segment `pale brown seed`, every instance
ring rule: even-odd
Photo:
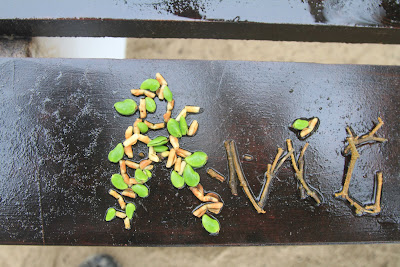
[[[149,159],[154,162],[160,162],[160,158],[155,154],[149,154]]]
[[[139,127],[136,125],[140,122],[142,122],[142,119],[137,118],[133,125],[133,133],[139,135],[141,133]]]
[[[185,162],[187,161],[183,161],[182,160],[180,169],[178,173],[178,174],[182,176],[183,174],[184,169],[187,163]]]
[[[136,96],[140,96],[144,95],[148,97],[153,98],[155,97],[155,94],[150,91],[146,90],[138,89],[132,89],[131,91],[131,95],[132,94]]]
[[[127,216],[124,220],[124,225],[126,230],[127,228],[127,230],[131,229],[131,225],[130,220]]]
[[[170,135],[169,138],[170,142],[174,149],[178,149],[179,147],[179,141],[177,137]]]
[[[147,136],[139,134],[138,136],[138,140],[146,144],[147,144],[152,140]]]
[[[156,77],[157,81],[161,84],[159,85],[167,85],[167,83],[163,76],[159,73],[156,73]]]
[[[159,92],[158,97],[160,100],[164,100],[164,91],[165,85],[161,85],[160,91]]]
[[[139,168],[139,164],[135,162],[127,160],[125,162],[126,166],[133,169],[137,169]]]
[[[144,170],[152,170],[154,167],[154,165],[149,165],[145,167]]]
[[[167,168],[171,168],[173,164],[174,160],[175,158],[176,160],[176,153],[174,148],[173,147],[170,151],[167,162],[166,166]]]
[[[303,129],[300,133],[300,136],[303,137],[304,137],[311,133],[312,131],[312,129],[308,128]]]
[[[125,210],[126,204],[123,198],[122,197],[121,195],[118,199],[118,202],[121,208],[121,209]]]
[[[135,178],[130,178],[129,181],[128,186],[131,186],[135,184],[139,184],[138,183]]]
[[[173,98],[173,100],[168,102],[167,107],[167,111],[172,111],[174,107],[174,103],[175,101]]]
[[[119,162],[120,166],[120,170],[121,174],[125,174],[126,172],[126,165],[125,160],[120,160]]]
[[[174,170],[178,173],[181,167],[182,158],[181,157],[177,157],[177,159],[174,166]]]
[[[124,141],[123,144],[124,147],[131,146],[135,144],[136,144],[137,141],[139,136],[138,134],[133,134],[132,136]]]
[[[181,117],[186,117],[187,112],[185,108],[182,109],[182,110],[176,118],[177,119],[175,120],[179,122]]]
[[[181,148],[177,148],[179,149],[176,149],[176,154],[181,157],[185,158],[191,155],[192,153],[188,151]]]
[[[140,99],[139,112],[140,110],[140,118],[146,118],[147,114],[146,107],[146,103],[144,98]]]
[[[133,133],[133,126],[129,126],[126,130],[125,133],[125,139],[127,139],[131,137]]]
[[[136,198],[136,195],[130,187],[129,189],[125,189],[122,193],[122,195],[130,198]]]
[[[125,174],[122,174],[123,179],[126,184],[129,185],[130,179],[127,173],[123,173]]]
[[[309,124],[307,128],[311,128],[309,129],[313,130],[318,122],[318,118],[313,118],[309,123]]]
[[[119,199],[121,196],[119,193],[112,189],[110,189],[108,193],[112,196],[117,199]]]
[[[156,94],[151,92],[152,91],[144,90],[144,94],[146,97],[155,98]]]
[[[192,136],[196,133],[198,128],[198,124],[197,120],[194,120],[191,124],[188,131],[188,136]]]
[[[185,106],[185,108],[186,112],[191,113],[199,113],[200,111],[200,107],[194,106]]]
[[[153,162],[149,159],[145,159],[147,160],[143,160],[138,164],[140,165],[140,169],[142,169],[142,170],[147,166],[151,164]]]
[[[168,122],[171,117],[171,111],[167,111],[163,116],[165,122]]]
[[[169,156],[170,151],[163,151],[165,152],[161,152],[161,157],[166,158]]]
[[[122,212],[118,211],[117,210],[115,215],[117,215],[115,216],[122,219],[126,218],[126,214]]]
[[[126,146],[125,148],[124,146],[124,150],[125,156],[126,154],[128,158],[133,158],[133,153],[132,146]]]

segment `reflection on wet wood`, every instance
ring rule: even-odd
[[[0,10],[0,34],[19,36],[90,36],[172,38],[205,38],[306,41],[369,43],[399,43],[400,5],[396,0],[357,0],[351,1],[341,0],[275,1],[271,0],[237,1],[233,4],[227,0],[220,1],[202,0],[182,1],[178,0],[160,1],[114,1],[98,0],[95,5],[89,0],[73,0],[63,3],[44,1],[29,1],[23,0],[24,8],[21,8],[21,1],[11,1]]]

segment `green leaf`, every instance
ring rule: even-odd
[[[174,119],[172,118],[168,121],[167,126],[168,132],[173,136],[179,138],[183,137],[181,132],[179,123]]]
[[[157,91],[160,86],[159,82],[155,79],[147,79],[141,84],[140,89],[149,90],[154,92]]]
[[[164,93],[164,98],[169,102],[173,100],[173,95],[168,86],[165,86],[164,89],[163,95]]]
[[[158,153],[166,151],[169,149],[167,146],[154,146],[154,151]]]
[[[183,177],[179,175],[176,171],[172,171],[171,174],[171,181],[174,187],[178,188],[179,189],[183,188],[185,184],[184,179]]]
[[[114,162],[112,163],[117,163],[123,158],[124,154],[124,148],[122,144],[123,143],[119,143],[113,150],[109,152],[108,157],[109,161]]]
[[[140,184],[136,184],[132,186],[132,189],[138,196],[143,198],[148,196],[149,194],[148,188],[144,185]]]
[[[138,124],[137,122],[137,126],[142,134],[145,134],[149,129],[147,125],[143,122],[139,122]]]
[[[207,154],[201,151],[196,151],[198,152],[195,152],[191,155],[185,158],[186,163],[195,168],[199,168],[205,165],[207,161],[208,157]]]
[[[148,181],[148,176],[140,169],[136,169],[135,172],[135,178],[138,183],[144,183]]]
[[[158,146],[163,145],[167,143],[168,143],[168,138],[163,136],[159,136],[155,138],[147,144],[148,147],[153,146]]]
[[[125,99],[124,101],[116,102],[114,105],[115,110],[122,115],[127,115],[125,116],[131,115],[135,113],[137,109],[137,105],[135,101],[131,99]]]
[[[136,206],[132,203],[128,203],[126,206],[125,210],[126,216],[130,219],[132,219],[134,213],[136,209]]]
[[[150,170],[145,169],[143,172],[149,177],[147,178],[151,178],[152,176],[152,172],[151,174]]]
[[[217,234],[220,230],[220,225],[218,221],[212,218],[206,214],[205,213],[202,217],[202,224],[205,229],[210,233],[213,234]]]
[[[308,126],[309,122],[306,120],[298,119],[293,123],[292,128],[293,128],[297,130],[302,130]]]
[[[184,169],[183,173],[183,177],[185,182],[188,186],[193,187],[197,186],[200,181],[200,177],[198,173],[194,171],[192,167],[191,166],[187,164]]]
[[[111,182],[115,188],[120,189],[118,190],[123,190],[128,188],[128,186],[124,181],[123,177],[119,174],[113,174],[111,178]]]
[[[155,112],[156,108],[156,104],[154,100],[152,98],[148,97],[145,98],[146,109],[147,111],[152,113]]]
[[[158,88],[160,88],[160,83],[155,79],[147,79],[140,85],[140,89],[153,91],[153,92],[157,91]]]
[[[180,126],[181,134],[183,135],[187,135],[188,131],[188,127],[187,122],[185,118],[185,117],[182,116],[180,119]]]
[[[114,219],[116,215],[116,210],[113,208],[108,208],[106,212],[106,216],[105,219],[106,221],[110,221]]]

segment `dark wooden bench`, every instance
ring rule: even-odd
[[[0,58],[0,65],[0,133],[1,169],[0,244],[115,245],[119,246],[316,244],[364,242],[396,242],[400,240],[399,219],[400,188],[399,143],[399,103],[400,68],[396,66],[368,66],[228,61],[40,59]],[[317,207],[311,199],[300,200],[292,166],[287,161],[272,184],[264,214],[257,214],[241,190],[238,197],[232,196],[228,185],[209,178],[202,167],[199,171],[204,189],[220,193],[225,204],[221,214],[216,216],[222,225],[219,236],[211,236],[201,227],[201,221],[190,213],[200,203],[188,189],[177,191],[169,181],[169,171],[157,163],[149,184],[150,194],[149,198],[135,200],[137,209],[131,230],[124,230],[122,221],[104,222],[106,208],[119,205],[107,192],[111,187],[110,176],[120,168],[107,160],[108,151],[124,138],[124,131],[138,115],[123,118],[114,111],[113,104],[122,99],[131,98],[130,89],[138,87],[144,79],[154,77],[156,72],[163,73],[175,97],[174,117],[187,104],[202,106],[202,114],[188,116],[189,121],[196,119],[200,124],[198,133],[193,137],[182,138],[181,146],[191,151],[204,150],[209,156],[208,165],[227,175],[228,170],[223,140],[236,139],[239,155],[251,154],[255,160],[241,163],[254,193],[261,191],[267,164],[273,160],[278,146],[285,148],[285,140],[291,137],[297,152],[304,144],[287,128],[295,118],[317,116],[322,121],[318,130],[309,140],[310,146],[306,154],[306,180],[324,195],[323,204]],[[1,11],[0,34],[21,36],[113,36],[215,38],[399,43],[399,29],[388,25],[386,16],[374,26],[332,25],[322,17],[318,1],[295,5],[292,16],[282,3],[281,12],[264,20],[259,19],[256,8],[269,8],[268,3],[259,7],[244,3],[243,13],[234,16],[227,3],[214,4],[192,0],[188,6],[180,1],[163,4],[136,4],[130,1],[117,1],[97,7],[85,1],[72,1],[65,7],[35,6],[26,0],[24,7],[9,4]],[[377,216],[355,216],[348,204],[335,198],[333,194],[341,189],[347,159],[341,154],[346,136],[345,127],[349,125],[358,133],[365,133],[372,129],[379,115],[386,122],[377,134],[389,139],[388,143],[362,147],[359,151],[361,155],[354,172],[350,193],[362,202],[368,202],[373,192],[375,171],[383,171],[382,212]],[[159,104],[155,114],[148,117],[150,121],[159,122],[165,110],[165,104]],[[309,6],[314,20],[306,24],[302,8]],[[135,152],[134,161],[141,160],[136,152],[147,152],[146,147],[141,144]],[[165,130],[148,133],[150,137],[167,134]]]

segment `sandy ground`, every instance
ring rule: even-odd
[[[97,253],[107,253],[116,258],[122,266],[234,266],[241,265],[266,266],[400,266],[400,244],[375,244],[373,245],[339,245],[307,246],[247,247],[185,248],[123,248],[101,247],[49,247],[27,246],[2,246],[0,250],[0,266],[4,267],[13,266],[77,266],[88,257]],[[335,44],[253,41],[207,40],[139,39],[129,39],[126,53],[128,58],[169,59],[200,59],[278,61],[309,62],[343,64],[359,64],[400,65],[400,45],[358,44]],[[38,48],[37,43],[32,56],[43,57],[59,56],[56,52]]]

